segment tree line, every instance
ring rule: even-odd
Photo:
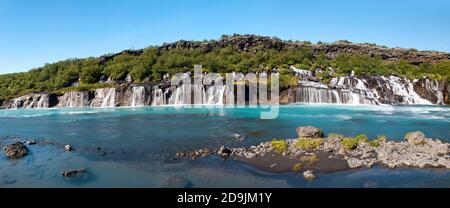
[[[435,64],[427,63],[416,65],[410,64],[406,60],[390,61],[383,60],[380,56],[373,56],[343,53],[338,55],[335,59],[328,59],[324,53],[315,56],[309,48],[304,47],[288,48],[281,51],[256,47],[243,51],[234,46],[213,49],[207,53],[199,49],[187,49],[179,48],[168,50],[159,50],[155,45],[144,49],[138,53],[127,51],[111,56],[105,60],[105,56],[79,59],[70,59],[50,64],[26,72],[0,75],[0,98],[9,99],[33,92],[60,92],[65,89],[82,89],[97,88],[103,86],[99,82],[108,78],[114,82],[121,82],[130,74],[134,83],[156,82],[161,80],[166,73],[170,75],[180,72],[193,71],[193,66],[200,63],[206,72],[226,73],[234,71],[243,73],[269,71],[275,68],[280,70],[280,87],[285,88],[296,85],[297,81],[292,71],[288,70],[289,66],[315,71],[318,67],[323,70],[316,75],[325,83],[333,77],[347,75],[354,71],[356,75],[393,75],[405,77],[412,79],[424,77],[441,80],[448,79],[450,75],[450,60],[445,60]],[[73,87],[73,83],[79,83],[78,87]]]

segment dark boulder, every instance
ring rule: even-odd
[[[7,144],[4,148],[4,151],[7,157],[14,159],[18,159],[23,157],[27,155],[28,153],[28,148],[20,142],[16,142],[16,143],[8,145]]]
[[[71,177],[80,176],[84,175],[87,171],[86,169],[69,169],[71,170],[63,171],[61,174],[62,176],[70,178]]]

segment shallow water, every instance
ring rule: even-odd
[[[260,120],[261,109],[243,108],[207,107],[201,108],[159,107],[98,109],[51,109],[5,110],[0,111],[0,145],[9,144],[21,138],[49,139],[57,144],[30,146],[31,155],[19,160],[9,160],[1,153],[0,158],[0,187],[157,187],[174,186],[197,187],[450,187],[450,171],[446,170],[389,169],[377,168],[320,175],[315,182],[306,182],[301,177],[291,173],[275,174],[264,172],[232,160],[222,161],[214,157],[195,161],[185,160],[173,160],[173,155],[179,151],[187,151],[205,147],[217,148],[222,145],[231,146],[244,146],[251,145],[274,138],[292,138],[296,136],[295,128],[304,125],[311,125],[323,128],[326,133],[338,133],[351,136],[363,133],[372,138],[382,133],[392,139],[400,140],[406,132],[420,130],[430,137],[450,141],[450,108],[434,106],[356,106],[334,105],[289,105],[280,107],[279,118],[272,120]],[[60,172],[72,168],[87,168],[90,174],[84,179],[67,180],[61,177]],[[63,144],[70,144],[75,148],[75,152],[64,152]],[[242,141],[235,141],[232,136],[236,133],[247,137]],[[96,147],[100,147],[108,154],[99,156],[96,152]]]

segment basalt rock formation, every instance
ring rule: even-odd
[[[334,59],[337,55],[341,53],[364,54],[368,54],[372,56],[380,56],[386,60],[399,60],[403,59],[408,61],[413,64],[428,63],[433,63],[441,60],[450,59],[450,53],[445,53],[433,51],[419,51],[411,49],[395,48],[389,48],[372,44],[358,44],[347,41],[339,41],[331,43],[312,44],[305,42],[292,42],[280,40],[281,39],[266,36],[250,35],[235,35],[224,37],[218,40],[204,42],[198,41],[187,41],[183,40],[172,43],[165,44],[158,49],[161,50],[168,50],[180,48],[187,49],[200,49],[205,52],[208,52],[216,48],[222,48],[230,46],[236,46],[239,50],[244,51],[263,49],[272,49],[280,51],[287,48],[300,47],[304,47],[312,49],[313,53],[317,55],[324,52],[328,58]]]
[[[154,84],[122,84],[114,87],[83,91],[70,91],[61,95],[49,93],[33,93],[10,100],[0,100],[0,108],[4,109],[13,108],[92,107],[147,106],[152,105],[156,106],[165,105],[186,105],[190,104],[203,105],[246,105],[254,103],[248,94],[249,90],[248,86],[243,87],[246,94],[245,98],[237,99],[238,84],[231,86],[217,84],[211,85],[184,85],[172,86],[167,83],[163,82]],[[450,87],[449,82],[426,79],[413,80],[392,76],[346,76],[333,78],[329,83],[323,83],[316,81],[311,81],[314,75],[299,78],[299,86],[280,92],[279,102],[283,104],[290,103],[324,103],[381,105],[379,104],[428,105],[434,104],[441,105],[449,104]],[[232,97],[231,102],[227,99]],[[267,102],[271,102],[270,98]]]

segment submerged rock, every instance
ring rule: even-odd
[[[236,133],[234,134],[232,134],[232,138],[235,140],[240,141],[244,140],[246,137]]]
[[[72,151],[73,149],[71,145],[65,145],[65,150],[68,151]]]
[[[29,145],[33,145],[37,143],[35,140],[29,140],[25,142],[27,143],[25,144]]]
[[[210,149],[206,148],[203,148],[205,149],[200,149],[195,151],[187,152],[180,152],[176,153],[176,156],[179,157],[189,157],[193,160],[198,159],[196,158],[207,157],[214,153]]]
[[[324,137],[324,133],[323,130],[320,129],[312,126],[305,126],[303,127],[298,127],[296,130],[299,137],[300,138],[322,138]]]
[[[8,145],[7,144],[4,148],[4,151],[7,157],[14,159],[18,159],[23,157],[27,155],[28,153],[28,148],[20,142],[16,142],[16,143]]]
[[[67,177],[72,177],[84,175],[87,171],[86,169],[69,169],[71,170],[63,171],[61,174],[62,176]]]

